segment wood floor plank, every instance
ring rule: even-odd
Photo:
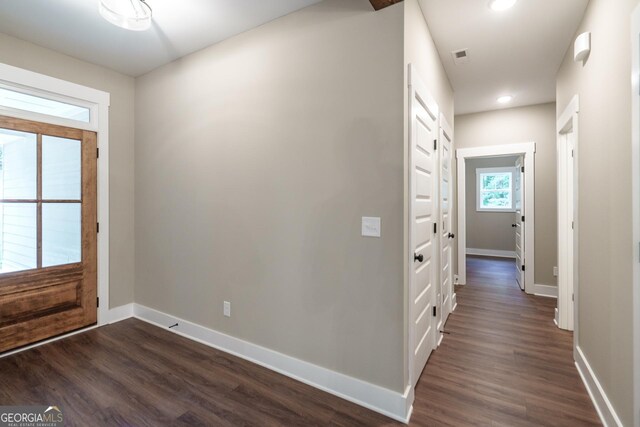
[[[254,364],[135,319],[130,319],[0,359],[0,405],[57,404],[63,406],[68,426],[372,426],[377,427],[402,425],[381,415]],[[468,263],[468,285],[457,288],[458,307],[448,320],[443,344],[433,353],[417,386],[411,426],[595,426],[600,422],[573,363],[571,334],[556,328],[553,323],[555,299],[528,296],[516,286],[513,261],[474,257]]]
[[[493,425],[497,426],[542,425],[592,426],[601,424],[575,367],[572,354],[572,334],[558,329],[553,322],[556,299],[528,295],[520,290],[515,280],[515,266],[513,260],[479,257],[467,257],[467,285],[456,287],[458,306],[445,325],[445,330],[451,335],[445,335],[442,345],[432,355],[416,388],[416,414],[428,425]],[[466,417],[470,412],[476,414],[477,419]]]

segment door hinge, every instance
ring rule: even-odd
[[[437,150],[437,140],[434,139],[433,143],[434,151]]]
[[[437,307],[435,306],[433,306],[433,317],[436,317],[437,315]]]
[[[572,221],[571,224],[571,229],[574,230],[574,221]]]
[[[522,216],[521,219],[522,222],[525,222],[525,216]]]
[[[571,152],[571,156],[573,159],[574,155],[574,151],[572,148]]]
[[[524,173],[525,172],[525,168],[523,165],[521,168],[521,172]]]
[[[527,271],[526,270],[524,263],[521,267],[522,272],[523,271]]]
[[[97,303],[96,307],[99,307],[100,306],[99,303],[100,305],[99,298],[98,296],[97,298],[96,305]]]
[[[575,301],[573,292],[572,294],[572,302],[574,302]]]
[[[99,158],[99,148],[96,148],[96,157]]]
[[[96,225],[96,232],[99,233],[100,229],[99,222],[97,222]]]
[[[433,231],[435,235],[437,232],[437,224],[435,221],[433,224]]]

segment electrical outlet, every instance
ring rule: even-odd
[[[225,317],[231,317],[231,303],[228,301],[224,301],[223,308],[223,312]]]
[[[554,265],[553,270],[553,276],[556,277],[558,276],[558,267],[555,267]]]

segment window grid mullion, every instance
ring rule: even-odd
[[[42,268],[43,261],[42,248],[42,143],[43,135],[38,132],[37,139],[37,174],[36,178],[37,184],[37,192],[36,196],[37,204],[37,229],[36,233],[37,245],[37,268]]]

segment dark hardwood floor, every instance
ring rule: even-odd
[[[200,426],[274,425],[297,426],[329,425],[338,426],[375,426],[400,425],[378,414],[253,364],[134,319],[130,319],[0,359],[0,405],[61,405],[68,426]],[[474,258],[469,260],[468,286],[458,288],[458,307],[445,326],[448,332],[441,346],[432,356],[418,385],[411,426],[477,425],[496,426],[545,425],[562,426],[599,425],[598,419],[572,361],[571,352],[571,335],[555,328],[552,321],[555,300],[528,296],[518,289],[507,261]]]
[[[432,355],[417,386],[412,425],[438,426],[442,425],[531,426],[588,426],[601,424],[573,361],[572,352],[572,333],[557,329],[553,321],[556,299],[528,295],[520,290],[515,280],[514,260],[495,258],[467,257],[467,285],[456,287],[458,307],[450,316],[445,327],[446,334],[441,346]]]

